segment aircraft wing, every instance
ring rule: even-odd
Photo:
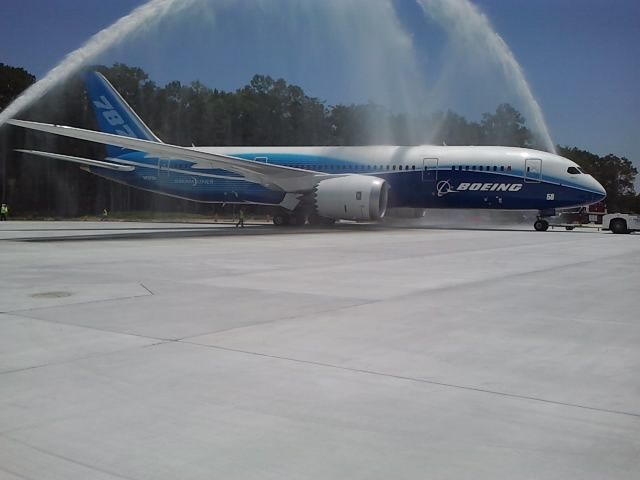
[[[110,170],[121,171],[134,171],[136,167],[103,161],[89,159],[78,157],[47,152],[19,149],[14,150],[16,151],[31,155],[67,161],[84,165],[95,167],[105,168]]]
[[[320,177],[326,177],[331,176],[323,173],[247,160],[231,156],[200,151],[189,148],[151,141],[71,127],[12,119],[6,122],[13,125],[25,128],[83,140],[140,151],[159,158],[179,159],[194,162],[193,168],[219,168],[240,174],[248,181],[260,184],[270,189],[291,192],[300,192],[312,189],[318,182]],[[45,152],[39,152],[41,156]],[[47,154],[51,156],[56,154]]]

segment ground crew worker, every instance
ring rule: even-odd
[[[7,204],[3,203],[2,203],[0,207],[0,221],[5,221],[7,220],[7,216],[9,212],[9,208]]]
[[[108,216],[108,211],[105,207],[103,210],[101,221],[103,221],[107,220]]]
[[[244,221],[245,217],[244,210],[241,208],[239,212],[239,219],[235,226],[236,226],[236,228],[240,226],[243,228],[244,228]]]

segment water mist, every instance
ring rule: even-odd
[[[169,13],[175,14],[202,0],[151,0],[96,34],[92,37],[81,47],[67,55],[64,60],[51,70],[41,79],[26,90],[0,114],[0,126],[46,94],[51,88],[64,81],[74,74],[90,61],[108,49],[120,43],[133,33],[137,32],[142,28],[146,29],[153,26]]]
[[[500,36],[492,27],[489,19],[467,0],[416,0],[421,6],[425,14],[444,26],[454,40],[461,43],[460,50],[468,53],[472,51],[474,55],[488,57],[500,66],[509,84],[513,86],[516,92],[523,100],[532,121],[535,131],[539,133],[546,149],[555,153],[555,147],[551,137],[540,106],[533,94],[522,69],[509,47]]]

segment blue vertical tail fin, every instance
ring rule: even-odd
[[[92,71],[85,74],[85,86],[100,129],[102,132],[162,143],[160,139],[154,134],[103,75],[97,72]],[[132,151],[114,146],[107,146],[107,156],[112,157],[117,157]]]

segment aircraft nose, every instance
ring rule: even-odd
[[[592,197],[592,203],[596,203],[604,200],[607,194],[603,186],[596,180],[591,177],[589,187],[591,191]]]
[[[598,181],[594,180],[594,181],[596,185],[595,192],[596,192],[597,200],[598,201],[604,200],[607,194],[606,190],[604,188]]]

